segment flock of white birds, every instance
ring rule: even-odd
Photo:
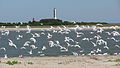
[[[10,51],[12,49],[13,51],[15,50],[19,50],[17,51],[22,52],[24,49],[28,55],[34,55],[34,50],[35,52],[36,53],[40,55],[38,56],[46,56],[46,52],[44,51],[50,52],[48,51],[54,52],[59,54],[56,55],[62,54],[60,53],[65,53],[64,55],[68,55],[67,53],[69,53],[69,55],[76,55],[74,56],[85,55],[108,55],[111,53],[108,52],[113,50],[115,52],[111,54],[113,55],[120,55],[120,30],[115,30],[115,29],[119,27],[115,26],[110,27],[108,28],[113,28],[114,30],[106,30],[102,28],[97,29],[96,26],[84,26],[74,25],[76,26],[72,29],[68,29],[68,27],[64,26],[62,26],[62,28],[59,26],[57,26],[58,29],[54,29],[57,28],[52,26],[50,28],[45,30],[41,28],[38,32],[31,32],[33,31],[30,26],[27,26],[27,28],[25,32],[27,35],[19,33],[23,31],[19,30],[20,26],[16,26],[17,31],[16,29],[11,36],[10,34],[13,33],[10,30],[6,30],[6,28],[7,27],[3,26],[0,28],[4,30],[1,30],[0,33],[0,55],[4,54],[5,55],[1,57],[8,58],[8,57],[10,54],[7,52]],[[18,42],[24,41],[24,43],[23,45],[19,44],[19,46],[16,41],[20,41]],[[25,54],[21,53],[17,56],[20,57],[24,57],[24,55]],[[12,37],[14,37],[14,32],[18,33],[16,38],[16,34],[14,40]],[[4,38],[7,37],[6,41],[5,42]],[[3,43],[5,43],[8,45],[3,45]],[[28,40],[23,40],[26,38]],[[41,38],[41,40],[37,40],[40,38]],[[112,45],[108,43],[110,43],[111,41]],[[88,28],[88,29],[84,29],[84,28]],[[89,28],[93,28],[91,29],[89,30]],[[40,43],[44,43],[45,44],[42,44]],[[26,36],[29,35],[31,36]],[[60,42],[63,41],[62,43]],[[39,43],[39,44],[35,44],[38,43]],[[56,49],[53,48],[55,47]],[[10,35],[11,37],[9,37]],[[2,39],[2,43],[1,41]],[[12,48],[10,48],[11,46]],[[29,46],[29,50],[28,48]],[[87,32],[84,32],[85,31]],[[75,34],[72,34],[73,33]],[[104,34],[106,35],[103,35]],[[93,35],[95,36],[92,36]],[[43,42],[40,42],[41,41]],[[38,51],[35,51],[36,50]]]

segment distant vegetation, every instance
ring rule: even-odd
[[[64,21],[57,19],[42,19],[39,21],[32,21],[26,22],[22,23],[24,22],[12,23],[0,23],[0,26],[19,26],[17,25],[22,26],[27,26],[25,25],[34,26],[51,26],[64,25],[90,25],[103,24],[108,24],[105,22],[74,22]]]

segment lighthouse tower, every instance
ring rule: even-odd
[[[53,13],[54,19],[57,19],[57,12],[56,8],[54,8]]]

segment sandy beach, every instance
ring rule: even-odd
[[[68,56],[64,57],[34,57],[18,58],[5,58],[7,59],[3,58],[0,58],[0,68],[120,68],[120,62],[109,61],[109,60],[113,60],[118,59],[120,58],[120,56]],[[21,62],[21,64],[17,64],[13,65],[6,64],[7,61],[15,61],[13,60],[20,62]],[[28,62],[32,62],[34,64],[28,64]]]
[[[75,25],[77,26],[19,26],[15,27],[17,26],[12,27],[14,26],[8,27],[4,27],[0,28],[0,30],[61,30],[61,29],[65,30],[68,29],[66,30],[71,29],[69,30],[74,29],[86,30],[99,29],[106,29],[104,30],[109,29],[116,29],[114,30],[119,29],[120,29],[120,26],[105,26],[101,27],[93,25],[94,26],[88,26],[90,25],[85,26],[81,26]]]

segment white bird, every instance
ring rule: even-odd
[[[98,45],[96,44],[95,43],[91,41],[91,42],[94,46],[95,47]]]
[[[26,47],[22,47],[19,49],[26,49]]]
[[[120,45],[114,45],[119,48],[120,48]]]
[[[104,48],[109,49],[109,47],[108,46],[104,46]]]
[[[71,53],[75,56],[79,56],[79,54],[75,52],[73,52]]]
[[[76,47],[81,48],[81,46],[77,44],[73,46]]]
[[[31,49],[28,53],[31,55],[32,54],[33,54]]]
[[[17,40],[20,40],[18,39],[23,38],[23,35],[18,35]]]
[[[83,38],[82,40],[84,40],[85,42],[85,40],[89,41],[91,39],[87,38]]]
[[[9,35],[9,30],[2,30],[1,32],[2,34],[0,35]]]
[[[53,33],[57,33],[57,30],[53,30]]]
[[[36,43],[36,39],[34,38],[30,38],[30,40],[34,42],[35,43]]]
[[[114,36],[119,36],[120,34],[119,32],[115,31],[111,32],[113,35]]]
[[[13,40],[8,39],[9,41],[9,45],[16,48],[17,50],[17,46],[11,41]]]
[[[33,38],[40,37],[40,34],[36,33],[35,34],[31,33],[31,34]]]
[[[19,58],[22,58],[23,56],[24,55],[19,55]]]
[[[45,35],[45,33],[43,32],[41,32],[41,35]]]
[[[36,49],[39,48],[34,45],[31,45],[29,46],[33,48],[31,49]]]
[[[8,58],[6,53],[4,56],[4,58]]]
[[[42,50],[46,50],[47,49],[44,45],[42,48]]]
[[[44,53],[42,51],[38,51],[38,53]]]
[[[103,44],[107,45],[107,42],[102,39],[98,40],[97,39],[96,44],[102,45],[100,44]]]
[[[27,30],[29,30],[25,33],[30,33],[31,32],[31,28],[28,24],[27,26]]]
[[[52,36],[49,32],[47,36],[48,39],[52,38]]]
[[[50,47],[56,46],[55,45],[53,41],[48,41]]]
[[[81,32],[75,32],[77,33],[77,37],[80,37],[85,34]]]
[[[60,46],[60,50],[61,52],[65,52],[69,50],[68,49],[64,47]]]
[[[65,37],[65,42],[70,42],[70,41],[74,42],[74,40],[73,39],[69,37]]]
[[[29,46],[30,42],[31,41],[26,41],[23,46]]]
[[[6,48],[5,47],[1,47],[0,49],[6,51]]]
[[[102,50],[98,48],[96,51],[98,54],[98,52],[102,52]]]
[[[103,53],[103,55],[108,55],[108,53]]]

